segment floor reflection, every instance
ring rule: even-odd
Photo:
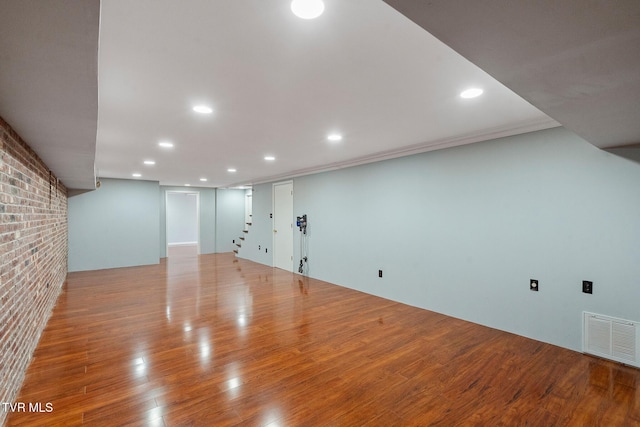
[[[198,249],[197,245],[168,246],[168,256],[166,260],[166,318],[169,323],[173,323],[189,325],[200,316],[201,279],[197,274],[194,281],[194,272],[200,271],[199,266],[199,256],[197,255]]]
[[[281,426],[316,425],[636,425],[640,424],[640,371],[560,348],[233,257],[233,254],[195,255],[194,248],[176,247],[159,265],[70,274],[67,295],[59,300],[31,363],[19,401],[53,402],[54,414],[11,414],[7,426],[32,425],[181,425],[204,426],[231,425]]]

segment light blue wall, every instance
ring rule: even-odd
[[[158,264],[159,226],[160,209],[159,198],[159,187],[158,182],[109,179],[101,179],[102,186],[97,190],[70,197],[68,201],[69,255],[69,271],[93,270],[137,265]]]
[[[100,189],[69,198],[69,271],[91,270],[158,263],[160,258],[166,257],[166,192],[171,191],[187,191],[199,193],[200,223],[200,254],[221,252],[229,252],[234,248],[232,240],[241,236],[244,225],[245,190],[217,190],[213,188],[183,187],[159,186],[158,182],[135,180],[101,179],[102,185]],[[216,241],[221,242],[218,249]]]
[[[254,185],[252,193],[252,225],[248,227],[248,232],[245,237],[246,239],[242,244],[239,256],[253,261],[271,266],[273,265],[272,251],[271,251],[273,240],[273,227],[272,220],[270,216],[272,212],[272,183],[266,184]]]
[[[188,187],[160,186],[160,234],[159,257],[163,258],[167,256],[166,251],[167,240],[166,233],[166,192],[184,192],[186,191],[199,193],[200,205],[200,254],[216,253],[216,189],[210,188]]]
[[[167,195],[167,238],[168,244],[193,243],[198,242],[198,224],[199,220],[198,213],[198,198],[195,193],[187,193],[169,192]]]
[[[216,251],[220,253],[223,252],[230,252],[236,248],[234,240],[237,242],[244,228],[245,220],[245,190],[227,189],[218,189],[216,193],[218,208],[216,218]]]
[[[218,206],[216,200],[217,189],[205,188],[200,190],[200,254],[209,254],[217,252],[216,243],[216,218]]]
[[[640,321],[640,165],[600,150],[562,128],[527,134],[294,179],[294,215],[309,215],[309,273],[312,277],[576,350],[581,350],[581,312],[585,310]],[[271,208],[271,185],[259,185],[253,199],[254,225],[250,232],[264,240],[271,226],[257,219]],[[594,281],[594,295],[581,294],[581,280]],[[271,257],[247,252],[246,257],[271,266]],[[529,291],[530,278],[540,280],[540,292]],[[296,263],[299,257],[297,232],[294,243]],[[383,279],[377,278],[378,269],[383,269]]]

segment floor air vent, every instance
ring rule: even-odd
[[[606,358],[619,362],[635,366],[640,368],[640,350],[638,346],[640,343],[640,325],[636,322],[587,312],[583,312],[583,352]]]

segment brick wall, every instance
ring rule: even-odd
[[[13,402],[20,388],[31,357],[65,280],[67,272],[67,191],[36,154],[4,120],[0,117],[0,402]],[[0,410],[0,426],[4,421],[6,414]]]

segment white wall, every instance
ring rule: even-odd
[[[196,192],[192,193],[180,192],[168,192],[166,201],[167,205],[166,211],[167,233],[167,241],[169,245],[173,244],[198,243],[198,200],[199,194]]]
[[[70,197],[68,201],[69,257],[68,268],[70,272],[75,271],[92,270],[158,263],[159,227],[159,186],[157,182],[133,180],[101,179],[102,186],[98,190]]]
[[[600,150],[562,128],[543,131],[294,179],[294,215],[309,215],[309,273],[312,277],[576,350],[581,350],[581,312],[585,310],[640,321],[640,189],[640,165]],[[250,233],[265,241],[268,232],[260,216],[271,209],[270,183],[254,191],[254,225]],[[271,258],[263,253],[243,252],[243,256],[271,266]],[[581,280],[594,281],[594,295],[581,294]],[[540,280],[540,292],[529,291],[530,278]],[[298,260],[298,234],[293,244]],[[377,277],[378,269],[383,269],[383,279]]]

